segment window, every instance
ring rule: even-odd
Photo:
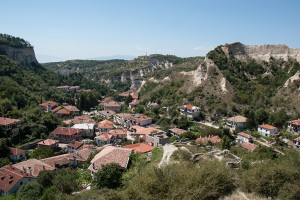
[[[21,181],[20,184],[21,185],[24,183]]]

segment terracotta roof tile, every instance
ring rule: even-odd
[[[182,129],[177,128],[173,128],[168,130],[178,135],[181,135],[186,133],[189,131]]]
[[[59,142],[58,140],[51,139],[47,139],[42,141],[41,141],[37,143],[38,145],[47,146],[51,146]]]
[[[293,120],[288,122],[288,123],[296,125],[300,125],[300,119],[296,119],[298,120]]]
[[[0,125],[11,125],[21,122],[21,120],[17,119],[2,117],[0,117]]]
[[[254,151],[257,147],[257,146],[251,143],[245,142],[244,141],[241,145],[241,147],[243,147],[245,149],[250,151]]]
[[[104,133],[100,135],[95,137],[96,138],[102,141],[109,141],[111,139],[112,135],[109,134],[105,132],[106,133]]]
[[[18,170],[23,170],[27,171],[27,172],[32,174],[34,177],[38,177],[39,173],[42,171],[46,170],[50,170],[50,171],[55,169],[55,168],[45,163],[40,160],[34,159],[30,159],[13,165],[14,167],[20,169]]]
[[[10,150],[10,154],[15,156],[18,155],[23,154],[26,152],[24,150],[16,148],[9,148]]]
[[[101,129],[113,129],[114,127],[113,126],[113,122],[112,122],[108,120],[104,120],[98,123],[98,128]]]
[[[77,149],[83,146],[83,142],[75,141],[66,145],[68,146],[66,147],[71,147],[75,149]]]
[[[239,115],[238,116],[234,116],[227,119],[227,121],[239,123],[245,123],[247,120],[247,118]]]
[[[250,139],[253,138],[252,136],[243,132],[239,132],[241,133],[238,133],[238,135],[242,136],[242,137]]]
[[[123,168],[127,168],[129,159],[129,157],[132,151],[128,149],[122,148],[121,147],[107,146],[92,159],[91,164],[89,167],[89,171],[90,170],[93,172],[97,172],[100,168],[101,170],[101,166],[112,163],[116,163],[120,165]]]
[[[152,151],[154,147],[146,143],[135,143],[137,144],[132,144],[123,146],[122,148],[125,148],[130,149],[134,151],[134,153],[146,153]]]
[[[49,103],[51,107],[51,108],[59,106],[57,105],[59,104],[53,101],[47,101],[45,102],[44,102],[40,104],[39,105],[43,107],[48,107]]]
[[[259,125],[259,127],[264,129],[271,130],[275,130],[279,129],[271,125],[267,124],[261,124],[263,125]]]
[[[65,127],[58,127],[51,133],[59,135],[74,135],[82,133],[82,130],[78,129],[71,128]]]

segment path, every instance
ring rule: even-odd
[[[216,129],[219,129],[219,126],[213,125],[212,123],[208,122],[199,122],[197,123],[205,125],[211,127],[212,127]]]
[[[176,151],[178,148],[172,144],[166,144],[165,146],[164,144],[163,150],[163,152],[164,150],[162,159],[158,165],[158,167],[160,167],[166,165],[170,162],[170,158],[174,151]]]

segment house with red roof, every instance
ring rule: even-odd
[[[287,130],[288,131],[295,134],[299,134],[300,132],[300,119],[298,119],[296,120],[288,121],[288,125]]]
[[[179,108],[180,110],[180,114],[189,118],[194,119],[200,116],[200,108],[196,106],[189,104],[183,104],[185,105],[181,105]]]
[[[212,144],[216,144],[221,142],[221,138],[218,136],[208,135],[210,136],[201,137],[196,139],[195,142],[195,143],[199,144],[203,144],[206,145],[210,143]]]
[[[104,110],[111,110],[116,112],[120,111],[121,107],[121,104],[115,101],[111,101],[107,102],[104,102],[103,105]]]
[[[22,169],[21,170],[11,165],[7,165],[1,168],[0,169],[0,196],[3,195],[10,193],[14,193],[17,192],[22,185],[31,182],[36,181],[36,177],[35,177],[28,171],[26,171]]]
[[[18,163],[14,164],[13,167],[14,167],[25,172],[30,174],[35,177],[38,177],[41,171],[51,171],[55,170],[55,167],[53,167],[42,161],[37,159],[28,159],[28,160]]]
[[[65,127],[57,127],[52,133],[55,140],[59,140],[57,141],[64,143],[69,143],[75,141],[77,141],[82,138],[83,132],[82,130],[73,128]]]
[[[170,128],[168,132],[170,132],[168,133],[174,136],[179,137],[187,133],[188,131],[183,129],[177,128],[172,128],[171,130]]]
[[[38,147],[43,147],[53,149],[58,148],[59,141],[58,140],[50,139],[45,139],[47,140],[43,140],[37,143]]]
[[[237,136],[236,140],[238,143],[242,143],[246,142],[249,143],[253,143],[253,137],[250,135],[243,132],[241,132],[237,134]]]
[[[127,138],[127,130],[125,129],[115,129],[111,130],[108,132],[111,136],[112,134],[113,139],[116,143],[120,143],[124,142]]]
[[[101,151],[92,159],[91,164],[88,169],[92,172],[91,173],[93,176],[94,177],[97,172],[101,169],[103,165],[114,163],[118,164],[122,169],[127,169],[130,157],[131,153],[132,155],[132,150],[119,147],[111,146],[107,146]]]
[[[226,119],[226,125],[234,129],[235,130],[243,130],[245,128],[247,120],[247,118],[239,115],[235,116],[234,116]]]
[[[154,148],[154,147],[146,143],[137,143],[133,144],[122,146],[122,148],[130,149],[131,150],[135,153],[146,153],[151,152]]]
[[[94,138],[95,141],[98,146],[102,146],[104,145],[111,144],[112,142],[112,135],[111,135],[106,132],[103,133],[95,137]]]
[[[48,112],[52,112],[53,109],[57,107],[58,107],[58,103],[57,103],[53,101],[48,101],[44,102],[38,105],[45,111]]]
[[[267,124],[261,124],[263,125],[258,125],[258,129],[257,131],[261,134],[259,135],[266,136],[274,136],[279,134],[279,129],[277,127]]]
[[[257,145],[247,142],[243,142],[243,144],[242,142],[240,146],[245,149],[252,152],[253,151],[257,148]]]
[[[72,142],[68,144],[67,144],[66,148],[67,146],[67,152],[70,153],[74,153],[81,149],[83,147],[84,143],[82,142],[76,141],[74,141]]]
[[[6,135],[7,134],[11,134],[9,133],[16,134],[18,133],[21,126],[21,120],[17,119],[10,118],[4,117],[0,117],[0,125],[3,129]]]
[[[109,131],[114,129],[113,122],[108,120],[102,120],[104,121],[100,121],[98,124],[98,128],[100,133],[109,132]]]
[[[26,158],[26,154],[25,150],[20,149],[16,148],[9,148],[10,152],[9,153],[9,157],[11,161],[16,162]]]
[[[98,114],[102,117],[106,119],[113,119],[113,116],[117,113],[115,111],[109,110],[101,110],[103,111],[98,111]]]

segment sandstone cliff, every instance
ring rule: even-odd
[[[290,48],[286,45],[280,45],[282,44],[276,45],[245,45],[241,43],[235,43],[228,45],[224,45],[222,48],[225,53],[230,53],[236,57],[238,59],[243,60],[248,56],[258,61],[269,61],[271,57],[278,59],[288,60],[290,58],[297,60],[299,63],[300,59],[300,49],[298,48]]]
[[[22,63],[26,63],[29,64],[34,63],[38,63],[36,59],[35,54],[33,47],[25,47],[21,48],[17,47],[12,47],[8,45],[2,44],[0,44],[0,50],[1,54],[5,54],[6,55],[10,58],[14,60],[16,60]]]

